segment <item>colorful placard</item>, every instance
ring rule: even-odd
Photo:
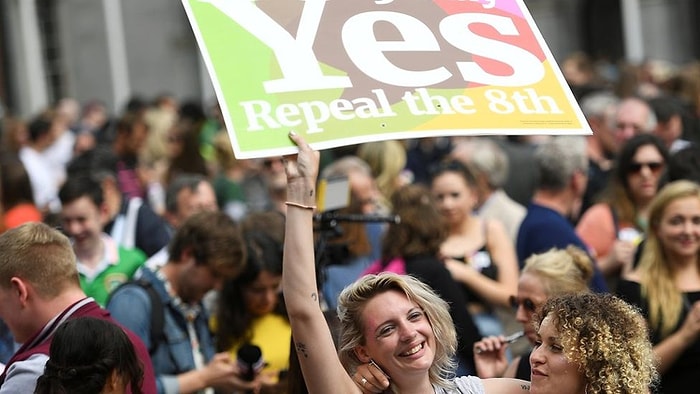
[[[240,159],[288,154],[297,151],[287,136],[290,129],[302,134],[314,148],[321,149],[380,140],[456,135],[535,134],[591,134],[590,130],[557,65],[523,2],[518,0],[182,0],[216,91],[236,157]]]

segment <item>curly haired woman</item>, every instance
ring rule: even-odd
[[[634,307],[611,295],[583,293],[565,295],[548,300],[536,317],[537,337],[530,361],[532,369],[531,380],[531,393],[575,393],[598,394],[608,393],[629,394],[648,393],[657,378],[651,344],[648,339],[647,327],[643,317]]]

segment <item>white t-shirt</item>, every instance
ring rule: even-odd
[[[448,390],[439,387],[435,387],[435,394],[484,394],[485,390],[483,385],[481,381],[478,377],[470,376],[462,376],[454,379],[453,381],[456,385],[456,389]]]
[[[54,173],[48,161],[37,151],[29,147],[22,147],[19,153],[19,156],[28,174],[33,191],[35,203],[40,210],[47,207],[53,212],[60,212],[61,205],[58,196],[58,192],[59,186],[56,179],[53,176]]]

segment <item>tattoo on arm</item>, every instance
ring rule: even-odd
[[[309,196],[312,197],[314,196],[314,191],[313,189],[308,193],[310,193]]]
[[[530,384],[521,384],[521,386],[520,386],[523,391],[525,391],[529,392],[530,390]]]
[[[297,342],[296,344],[295,342],[297,353],[302,355],[304,358],[308,358],[308,354],[306,346],[304,343]]]

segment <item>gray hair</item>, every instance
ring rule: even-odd
[[[624,99],[619,103],[618,108],[618,112],[621,109],[627,108],[631,105],[637,105],[645,107],[647,110],[647,115],[644,126],[646,128],[641,132],[649,133],[653,132],[656,128],[658,121],[655,113],[649,103],[643,99],[636,97],[629,97]]]
[[[581,101],[580,106],[583,113],[586,118],[611,118],[616,108],[620,101],[616,95],[609,91],[598,91],[586,95]]]
[[[489,185],[492,189],[500,189],[504,185],[508,178],[509,161],[507,156],[497,143],[487,138],[478,137],[458,142],[452,152],[452,156],[470,167],[477,172],[485,175]]]
[[[538,147],[536,152],[535,157],[539,170],[540,177],[539,188],[547,190],[558,191],[566,188],[573,174],[579,171],[585,173],[588,171],[588,161],[586,151],[586,141],[584,136],[556,136],[551,138]]]
[[[322,171],[321,178],[326,179],[348,176],[350,173],[355,172],[372,177],[372,171],[369,165],[362,159],[356,156],[346,156],[336,160],[331,163]]]

